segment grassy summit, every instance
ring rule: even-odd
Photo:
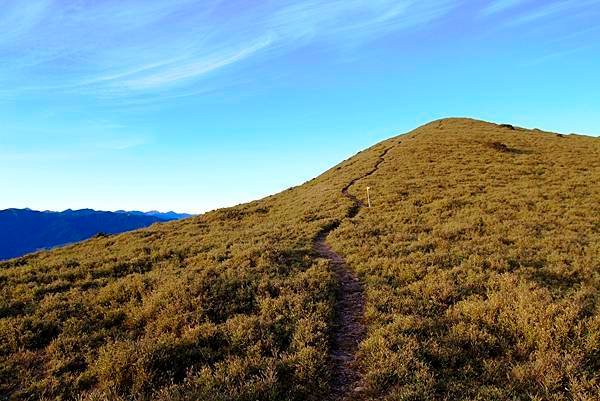
[[[506,128],[474,120],[450,120],[434,122],[400,138],[403,144],[393,147],[377,172],[353,189],[358,194],[365,185],[372,188],[375,207],[343,225],[330,236],[333,245],[359,273],[366,285],[368,303],[366,313],[369,335],[359,351],[360,368],[371,391],[388,399],[504,400],[509,399],[559,400],[595,400],[600,394],[600,145],[599,139]]]
[[[327,239],[364,283],[366,338],[359,347],[357,365],[366,398],[394,400],[487,400],[494,399],[595,400],[600,389],[600,139],[527,130],[464,119],[435,121],[407,134],[377,144],[305,184],[255,202],[125,234],[93,239],[76,245],[0,263],[0,399],[49,398],[194,400],[249,400],[320,399],[327,394],[331,368],[328,364],[337,284],[328,260],[318,258],[312,248],[314,239],[324,227],[340,225]],[[355,217],[346,218],[353,203],[340,192],[351,182],[372,170],[384,150],[389,150],[375,172],[347,189],[362,200],[369,185],[373,207],[360,209]]]

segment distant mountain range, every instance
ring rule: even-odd
[[[145,212],[135,211],[121,211],[114,212],[98,211],[90,209],[74,210],[69,209],[62,212],[46,211],[37,211],[29,209],[8,209],[0,211],[0,260],[21,256],[28,253],[43,249],[47,249],[87,239],[99,233],[114,234],[145,227],[157,223],[189,217],[189,214],[170,212],[163,213],[156,211]]]
[[[185,218],[193,216],[191,214],[183,213],[177,213],[172,211],[166,212],[161,212],[154,210],[148,212],[134,211],[129,211],[119,210],[114,213],[123,213],[132,215],[143,216],[151,216],[156,217],[163,220],[176,220]]]

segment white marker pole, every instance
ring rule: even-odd
[[[369,190],[370,192],[370,187],[368,187],[366,188],[367,192],[368,206],[368,208],[371,208],[370,194]]]

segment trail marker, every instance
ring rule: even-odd
[[[368,204],[368,208],[371,208],[370,193],[370,187],[366,187],[367,195]]]

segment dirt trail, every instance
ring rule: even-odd
[[[360,396],[361,389],[358,385],[359,375],[354,366],[355,356],[358,345],[364,337],[366,331],[363,322],[365,300],[362,285],[359,280],[350,270],[342,257],[332,250],[326,242],[327,236],[340,225],[339,224],[326,228],[315,238],[313,246],[315,251],[318,255],[331,261],[332,269],[335,274],[339,284],[339,293],[335,307],[336,319],[332,346],[330,358],[333,370],[330,395],[327,399],[333,401],[354,399]],[[342,194],[353,202],[345,218],[354,218],[365,204],[357,197],[349,193],[349,188],[358,181],[375,173],[384,161],[386,155],[390,148],[386,148],[380,155],[379,159],[372,170],[363,175],[352,180],[342,189]]]
[[[350,181],[342,190],[342,194],[347,198],[353,201],[353,206],[349,210],[346,217],[348,218],[352,218],[356,216],[361,208],[365,206],[364,202],[355,196],[349,193],[349,188],[351,187],[358,181],[368,177],[375,173],[379,168],[381,164],[385,161],[385,157],[391,148],[392,147],[387,148],[380,154],[379,159],[375,165],[370,171],[365,174]],[[329,231],[333,231],[334,228]]]

